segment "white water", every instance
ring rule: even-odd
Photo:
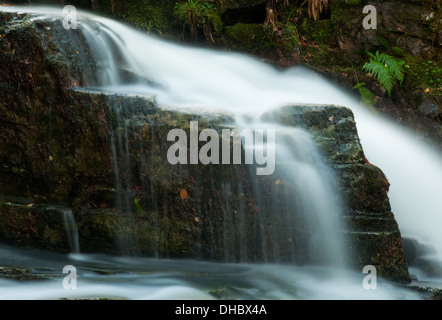
[[[303,103],[310,104],[331,104],[347,106],[354,112],[359,135],[367,158],[371,163],[380,167],[386,175],[391,185],[389,195],[391,206],[403,235],[413,236],[434,246],[438,252],[437,258],[442,261],[442,234],[440,227],[442,220],[442,155],[422,141],[417,139],[413,133],[371,112],[343,90],[311,71],[297,67],[281,72],[259,61],[245,55],[180,46],[155,39],[114,21],[86,14],[84,15],[104,25],[120,36],[132,63],[135,67],[134,72],[159,84],[161,88],[154,88],[139,84],[110,88],[116,91],[136,92],[150,94],[154,93],[159,104],[188,107],[209,107],[226,109],[237,115],[246,114],[253,114],[257,116],[272,108],[289,104]]]
[[[237,115],[246,114],[253,114],[257,116],[270,109],[287,104],[306,103],[343,105],[352,109],[355,115],[360,138],[367,158],[372,163],[380,167],[386,174],[391,184],[389,198],[402,234],[414,236],[431,244],[437,249],[438,258],[442,260],[442,235],[440,228],[442,209],[442,197],[438,196],[442,189],[442,156],[405,130],[371,113],[344,91],[312,72],[302,68],[293,68],[285,72],[281,72],[252,58],[243,55],[184,47],[158,40],[147,36],[114,21],[89,14],[82,14],[80,18],[99,23],[98,28],[93,31],[99,34],[103,27],[120,36],[118,42],[125,46],[129,64],[123,66],[140,76],[154,81],[160,85],[155,87],[143,84],[129,85],[122,87],[114,70],[100,81],[110,90],[135,93],[155,94],[158,104],[188,107],[210,107],[227,110]],[[279,272],[289,279],[302,279],[307,291],[316,286],[318,290],[309,297],[317,298],[329,297],[339,292],[336,298],[367,298],[368,291],[361,295],[356,294],[352,287],[334,279],[324,281],[329,283],[324,288],[318,281],[315,275],[293,270],[289,272],[279,266],[273,266],[272,275]],[[60,17],[61,10],[53,9],[40,9],[46,14]],[[396,294],[378,291],[376,297],[381,299],[387,297],[394,298]],[[355,286],[360,291],[360,278],[356,277]],[[112,59],[112,55],[103,55],[104,59]],[[2,10],[17,10],[13,8],[2,8]],[[133,298],[144,298],[141,296],[129,296]],[[173,288],[182,287],[175,283]],[[34,12],[38,9],[25,9]],[[287,298],[296,298],[289,294]],[[272,298],[285,297],[281,295]],[[101,288],[101,292],[107,288]]]
[[[378,281],[377,290],[365,290],[361,284],[365,275],[341,270],[340,277],[337,271],[329,268],[305,268],[292,266],[270,265],[214,263],[188,260],[177,260],[116,257],[101,255],[75,255],[65,256],[52,253],[20,249],[0,245],[0,255],[2,259],[2,266],[20,266],[24,271],[18,274],[21,279],[29,275],[36,277],[39,281],[17,281],[0,277],[0,300],[41,300],[67,298],[72,299],[98,298],[144,300],[257,300],[353,300],[369,300],[374,299],[390,300],[423,299],[418,293],[387,282]],[[63,287],[63,278],[67,275],[62,272],[64,265],[74,265],[77,269],[77,288],[69,290]]]
[[[290,87],[275,94],[273,87],[285,85],[285,80],[278,78],[278,71],[255,60],[247,59],[240,55],[182,47],[160,41],[149,37],[114,21],[87,14],[81,14],[77,25],[84,35],[98,69],[99,76],[96,82],[86,78],[86,84],[98,86],[112,92],[121,92],[154,95],[158,104],[184,108],[219,109],[233,113],[240,129],[262,129],[266,127],[283,131],[287,141],[276,144],[277,158],[281,159],[288,168],[284,175],[287,182],[296,185],[302,194],[298,198],[312,235],[310,241],[311,260],[329,266],[346,266],[346,259],[342,247],[340,219],[343,215],[335,193],[332,174],[325,169],[325,165],[311,138],[300,129],[283,127],[279,125],[264,123],[259,118],[260,114],[282,104],[272,96],[286,91],[286,102],[294,101],[290,93]],[[121,176],[129,177],[130,165],[127,126],[124,119],[118,118],[124,133],[117,138],[115,134],[111,134],[113,160],[117,189],[124,193],[129,193],[130,181],[122,181]],[[140,81],[129,84],[121,74],[121,69],[137,75]],[[129,208],[129,200],[119,195],[117,203],[123,208]],[[268,196],[265,190],[261,190],[254,195],[256,199]],[[275,215],[281,208],[272,207]],[[119,168],[117,164],[119,160],[124,164]],[[244,251],[244,247],[230,249]],[[242,119],[241,114],[246,114],[248,119]],[[272,257],[278,260],[278,254],[274,253]],[[120,175],[120,170],[127,174]],[[119,110],[113,110],[119,115]],[[119,244],[124,248],[126,244]]]

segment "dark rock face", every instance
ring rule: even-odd
[[[347,248],[351,255],[354,265],[362,268],[365,265],[375,265],[380,272],[389,279],[402,280],[407,273],[407,265],[402,245],[401,235],[397,223],[391,210],[387,194],[389,187],[389,183],[381,169],[367,162],[360,144],[353,115],[350,109],[334,106],[323,106],[319,108],[314,106],[296,106],[284,108],[277,116],[283,124],[298,126],[305,128],[310,132],[327,160],[334,168],[345,204],[344,216],[346,229],[344,232],[348,238]],[[376,252],[385,252],[385,257],[380,259]]]
[[[349,76],[336,75],[336,81],[349,89],[359,82],[366,82],[368,87],[376,97],[376,109],[394,121],[414,131],[420,140],[442,150],[442,134],[440,117],[441,105],[439,62],[442,55],[441,46],[441,18],[440,1],[421,1],[417,0],[397,1],[347,1],[333,0],[330,5],[330,20],[325,20],[324,24],[332,28],[334,36],[329,38],[329,44],[333,49],[336,40],[339,50],[335,50],[336,58],[333,63],[346,65],[350,62],[357,64],[366,62],[364,55],[365,51],[373,52],[377,50],[388,53],[398,59],[403,60],[408,67],[405,73],[405,79],[403,83],[391,97],[387,97],[384,90],[371,78],[361,74],[357,81]],[[376,7],[377,21],[377,29],[364,30],[362,22],[366,14],[362,14],[363,7],[368,4]],[[429,61],[434,63],[429,67],[425,64]]]
[[[406,51],[416,55],[433,52],[436,50],[434,45],[438,46],[440,42],[437,38],[437,33],[431,31],[431,26],[438,23],[437,18],[436,1],[356,1],[348,2],[337,0],[331,1],[332,18],[337,26],[341,27],[339,34],[342,43],[348,44],[340,48],[344,50],[356,51],[362,45],[365,49],[370,50],[374,47],[380,47],[385,44],[385,41],[402,48]],[[364,29],[362,21],[367,14],[362,14],[362,10],[365,5],[371,5],[376,8],[377,20],[377,29]],[[355,15],[354,13],[359,11],[361,14]]]
[[[403,245],[406,253],[406,257],[409,267],[414,269],[414,271],[422,274],[423,276],[431,278],[440,278],[442,274],[441,270],[441,266],[442,262],[436,258],[437,251],[432,245],[419,242],[417,239],[409,237],[403,237]]]
[[[0,236],[2,242],[63,252],[68,251],[66,231],[61,227],[60,212],[53,204],[71,207],[76,219],[82,251],[172,257],[195,258],[229,261],[309,263],[308,250],[309,234],[303,223],[299,205],[293,198],[293,186],[277,183],[284,178],[277,175],[257,177],[249,173],[256,167],[241,165],[170,165],[165,157],[171,144],[167,140],[167,133],[175,127],[189,132],[189,121],[198,120],[201,128],[212,128],[218,131],[234,126],[233,118],[225,114],[194,114],[158,107],[153,98],[128,96],[72,89],[71,85],[81,80],[67,66],[66,49],[59,49],[47,27],[55,28],[51,22],[31,22],[20,16],[2,13],[0,17],[0,60],[3,70],[0,79],[0,189],[3,199],[0,208]],[[271,116],[287,126],[301,127],[310,132],[326,160],[336,172],[337,183],[344,197],[347,244],[353,258],[353,266],[359,270],[368,263],[378,267],[379,274],[393,280],[408,281],[409,277],[399,230],[388,203],[388,182],[380,169],[366,162],[351,110],[337,106],[287,106]],[[267,196],[258,198],[256,190],[264,190]]]

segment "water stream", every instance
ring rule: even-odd
[[[100,298],[142,300],[201,300],[232,299],[245,300],[282,300],[323,299],[327,300],[376,299],[396,300],[407,299],[421,299],[425,297],[419,293],[391,283],[378,281],[377,290],[365,290],[362,285],[363,274],[320,266],[307,268],[274,264],[244,264],[216,263],[191,260],[178,260],[124,257],[90,254],[63,255],[35,250],[27,250],[1,245],[0,250],[2,265],[0,272],[0,300],[70,299],[96,299]],[[64,289],[62,280],[69,274],[62,274],[65,265],[72,265],[76,267],[77,289]],[[7,267],[20,265],[19,269]]]
[[[62,208],[61,211],[63,215],[63,218],[64,224],[68,239],[70,252],[73,254],[80,254],[80,248],[78,231],[76,222],[72,210],[69,208]]]
[[[442,234],[439,227],[442,213],[442,156],[414,137],[412,133],[372,113],[342,89],[332,84],[314,72],[298,67],[280,71],[253,58],[238,54],[176,45],[146,35],[115,21],[87,13],[80,13],[78,26],[85,36],[98,67],[98,78],[87,81],[87,85],[115,92],[154,95],[159,106],[198,107],[207,110],[225,110],[234,114],[240,127],[261,128],[269,125],[260,121],[260,115],[279,106],[301,103],[345,105],[353,110],[362,144],[368,160],[384,171],[391,184],[389,195],[393,211],[403,235],[413,236],[436,247],[435,260],[442,260]],[[361,287],[362,276],[347,272],[345,277],[325,276],[336,267],[345,264],[345,254],[338,244],[337,234],[327,232],[339,229],[340,206],[334,193],[332,173],[323,164],[314,146],[305,133],[286,128],[294,140],[277,145],[277,159],[293,159],[290,165],[294,169],[288,174],[293,181],[300,178],[311,182],[312,193],[307,192],[301,197],[312,219],[311,228],[326,237],[316,242],[317,257],[327,257],[322,266],[308,270],[278,265],[222,264],[187,261],[180,262],[178,268],[174,261],[85,255],[49,258],[56,266],[66,263],[82,265],[84,285],[82,293],[93,297],[107,291],[109,296],[123,296],[127,298],[179,298],[184,295],[188,298],[204,299],[222,297],[291,299],[302,298],[392,298],[417,298],[413,294],[387,284],[373,294]],[[68,294],[60,289],[56,281],[48,282],[45,293],[38,292],[38,283],[16,285],[12,280],[1,280],[0,298],[13,297],[25,289],[30,298],[45,298]],[[122,158],[127,151],[126,143],[113,136],[114,156]],[[44,16],[61,17],[61,9],[26,9],[31,12],[38,12]],[[91,270],[111,267],[125,272],[100,277]],[[50,274],[57,267],[45,265],[37,255],[23,264],[41,264]],[[24,254],[11,248],[4,248],[17,258],[6,261],[1,265],[13,265]],[[123,190],[128,187],[116,171],[116,180]],[[209,276],[203,281],[198,275],[208,271]],[[127,82],[126,71],[136,76]],[[248,115],[247,123],[242,122],[243,115]],[[221,274],[224,285],[218,283]],[[17,10],[6,7],[1,10]],[[118,200],[124,204],[124,197]]]

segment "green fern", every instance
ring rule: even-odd
[[[377,50],[375,54],[368,52],[370,57],[370,61],[364,64],[362,68],[366,71],[371,73],[378,81],[380,85],[386,89],[389,95],[391,95],[391,91],[397,80],[401,85],[404,79],[403,69],[404,61],[400,61],[384,53],[380,54]]]
[[[178,19],[181,22],[189,26],[191,34],[196,37],[198,32],[198,28],[203,30],[203,31],[208,41],[214,42],[213,34],[220,34],[222,27],[222,21],[218,9],[213,4],[206,1],[198,0],[187,0],[187,2],[176,2],[174,9],[174,14]]]

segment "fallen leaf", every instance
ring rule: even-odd
[[[278,179],[275,183],[277,186],[280,182],[280,179]]]
[[[301,44],[306,47],[308,44],[307,40],[303,35],[300,40]]]
[[[426,93],[430,92],[430,90],[431,89],[427,88],[425,90]]]
[[[307,62],[308,62],[308,60],[312,57],[310,53],[307,53],[304,57],[304,61]]]
[[[199,223],[197,222],[199,222],[199,218],[197,217],[194,218],[195,222]]]
[[[184,189],[182,189],[180,193],[180,196],[182,200],[186,199],[188,196],[187,191]]]
[[[52,161],[54,160],[53,156],[49,156],[49,160]]]
[[[30,204],[28,204],[27,207],[31,207],[35,204],[32,203]]]

